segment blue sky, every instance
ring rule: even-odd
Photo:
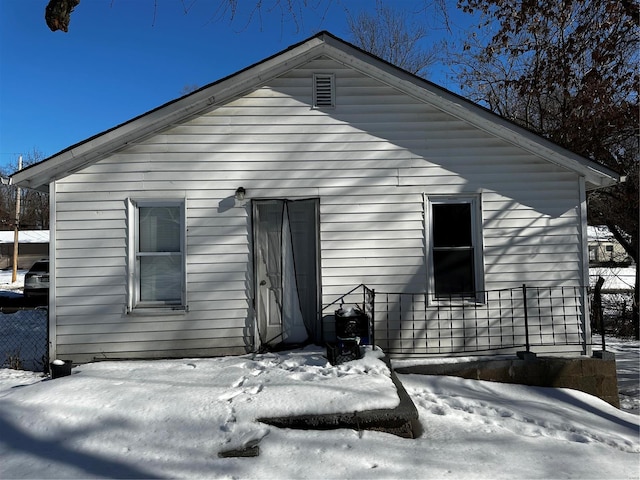
[[[44,158],[183,95],[185,87],[206,85],[276,53],[322,30],[327,30],[346,40],[350,40],[345,11],[374,10],[373,0],[328,0],[308,3],[322,5],[322,10],[305,8],[296,25],[289,16],[282,21],[279,11],[268,11],[278,0],[265,0],[261,19],[250,15],[258,0],[241,0],[236,19],[231,23],[228,17],[220,18],[219,5],[225,1],[195,0],[82,0],[72,15],[68,33],[50,31],[44,22],[44,10],[48,0],[0,0],[0,169],[10,169],[21,153],[25,157],[36,151]],[[396,0],[393,4],[418,8],[424,5],[424,0]],[[441,72],[435,72],[433,81],[443,84]],[[445,30],[434,32],[434,40],[445,34]],[[431,15],[422,11],[415,15]]]

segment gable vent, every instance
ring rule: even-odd
[[[332,74],[314,74],[314,107],[335,107],[335,90],[334,83],[335,76]]]

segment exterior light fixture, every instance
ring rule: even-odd
[[[235,192],[235,194],[234,196],[236,200],[241,201],[245,199],[245,197],[246,191],[244,187],[238,187]]]

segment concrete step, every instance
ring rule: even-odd
[[[418,412],[410,397],[392,369],[388,360],[384,358],[385,363],[389,366],[391,373],[391,378],[396,388],[400,402],[398,406],[392,409],[379,409],[355,412],[346,412],[327,414],[304,415],[270,418],[263,418],[257,419],[261,422],[281,428],[304,429],[315,429],[319,430],[347,428],[359,431],[368,430],[380,431],[393,434],[405,438],[415,438],[421,434],[420,424],[418,420]]]

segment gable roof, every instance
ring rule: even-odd
[[[175,123],[184,121],[215,108],[256,88],[260,85],[321,55],[327,56],[374,78],[469,124],[519,147],[541,158],[585,177],[587,189],[594,189],[611,185],[623,180],[620,175],[604,166],[574,153],[482,107],[431,82],[409,73],[344,41],[325,30],[264,60],[132,119],[74,145],[40,162],[13,174],[11,178],[13,184],[29,188],[47,191],[50,182],[64,177],[127,146],[130,142],[147,137]]]

